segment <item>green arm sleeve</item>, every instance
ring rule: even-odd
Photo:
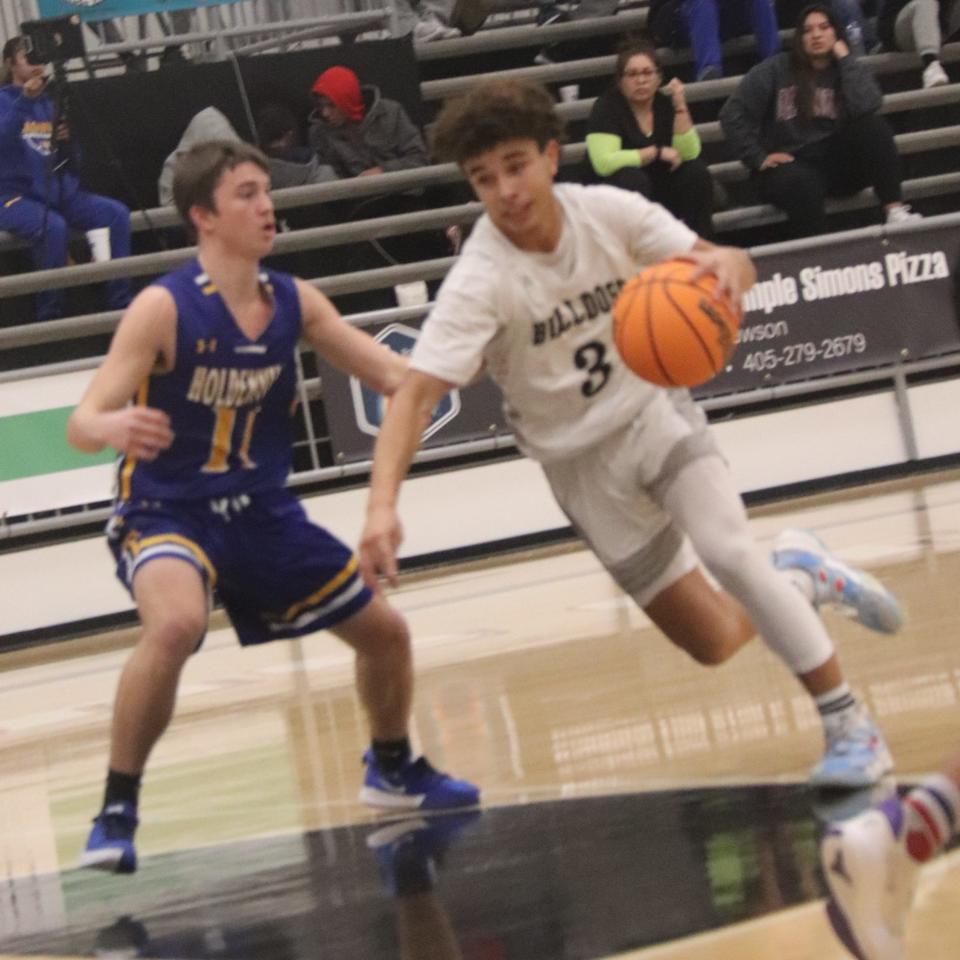
[[[701,152],[701,141],[698,133],[695,127],[691,127],[691,129],[681,134],[674,134],[672,141],[673,148],[677,150],[683,162],[691,160],[699,156]]]
[[[589,133],[586,138],[587,151],[594,171],[600,176],[608,176],[615,172],[623,167],[630,166],[636,167],[641,166],[640,154],[639,150],[621,150],[622,139],[615,134],[601,133]]]

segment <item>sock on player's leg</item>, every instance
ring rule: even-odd
[[[815,704],[826,728],[839,728],[860,715],[859,706],[847,683],[843,682],[839,686],[828,692],[814,697]]]

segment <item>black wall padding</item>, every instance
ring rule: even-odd
[[[157,180],[165,157],[174,149],[191,118],[201,109],[211,105],[224,112],[242,138],[253,140],[232,62],[171,65],[158,70],[70,83],[71,122],[83,151],[83,182],[87,189],[118,198],[134,209],[157,205]],[[356,43],[288,53],[239,58],[241,73],[254,114],[262,103],[270,100],[286,102],[304,122],[311,107],[309,88],[318,74],[332,65],[346,65],[357,73],[361,83],[379,85],[382,94],[403,104],[415,123],[422,123],[424,111],[419,91],[419,77],[410,37],[400,39]]]

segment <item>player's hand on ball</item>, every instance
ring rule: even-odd
[[[103,439],[106,444],[121,452],[141,460],[153,460],[163,451],[170,447],[174,439],[169,417],[165,412],[154,408],[138,406],[129,406],[103,415]]]
[[[394,506],[370,506],[359,547],[359,564],[362,577],[367,586],[376,591],[379,590],[379,577],[384,575],[392,586],[396,586],[398,570],[397,553],[403,538],[402,526]]]
[[[682,257],[695,263],[697,267],[693,277],[695,279],[706,274],[713,274],[718,279],[714,294],[718,299],[726,298],[739,314],[743,293],[752,283],[753,268],[746,253],[738,248],[723,246],[714,246],[705,250],[694,250]]]

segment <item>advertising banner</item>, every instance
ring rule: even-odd
[[[142,14],[157,13],[237,2],[237,0],[204,0],[198,4],[197,0],[38,0],[38,6],[41,18],[46,18],[77,15],[84,21],[95,21]]]
[[[371,458],[374,441],[385,414],[388,401],[353,377],[348,377],[318,357],[324,404],[335,462],[344,463]],[[502,400],[499,391],[488,377],[477,384],[451,391],[439,403],[423,436],[423,447],[445,446],[509,433],[502,410]],[[365,327],[366,331],[398,353],[409,355],[418,336],[422,318],[410,321]]]
[[[952,225],[757,257],[758,283],[747,293],[738,346],[725,371],[695,392],[698,397],[711,397],[925,358],[960,350],[956,280],[960,258],[960,229]]]
[[[693,393],[700,399],[760,389],[927,358],[960,351],[957,278],[960,274],[960,230],[953,224],[900,234],[863,238],[795,251],[759,255],[756,259],[760,279],[747,295],[739,343],[725,371]],[[339,463],[369,458],[384,410],[380,396],[321,363],[324,403],[335,456]],[[426,433],[424,446],[437,446],[509,432],[502,412],[499,392],[488,379],[464,391],[455,391],[439,406]],[[412,350],[421,320],[369,329],[400,353]]]

